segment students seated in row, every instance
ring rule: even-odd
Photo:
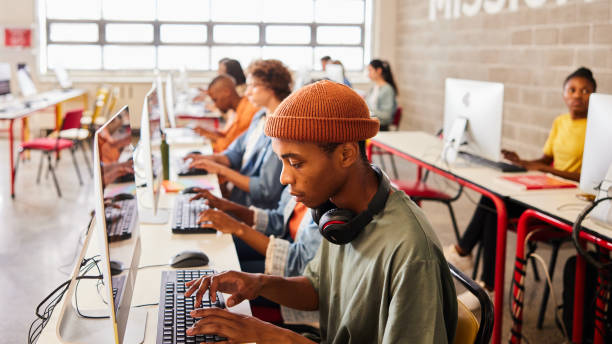
[[[393,116],[397,108],[396,98],[398,94],[398,90],[391,71],[389,63],[378,59],[373,59],[368,66],[368,77],[374,82],[374,86],[369,90],[365,98],[372,115],[378,118],[380,122],[380,131],[387,131],[393,120]]]
[[[225,127],[220,130],[208,129],[201,127],[194,128],[198,134],[207,138],[212,142],[214,152],[222,152],[237,138],[248,129],[253,117],[260,108],[250,103],[246,96],[240,97],[236,91],[234,78],[226,74],[222,74],[214,78],[208,86],[208,94],[213,101],[217,109],[227,115],[227,121]]]
[[[453,282],[439,242],[423,212],[409,197],[391,187],[388,178],[377,168],[370,165],[365,155],[365,140],[374,136],[378,130],[378,120],[370,118],[369,111],[363,99],[348,87],[327,80],[303,87],[287,98],[266,122],[265,133],[272,138],[274,151],[283,161],[282,183],[290,186],[290,193],[307,207],[314,208],[313,217],[324,237],[316,256],[307,266],[302,277],[283,277],[231,271],[189,282],[187,296],[196,295],[197,307],[204,292],[209,289],[213,296],[216,290],[232,294],[225,303],[231,307],[244,300],[262,296],[282,305],[301,310],[319,310],[322,341],[329,343],[445,343],[453,340],[457,318],[457,302]],[[224,309],[196,309],[191,315],[201,319],[187,331],[188,335],[215,333],[233,342],[282,342],[311,343],[306,338],[251,317],[234,314]]]
[[[288,277],[301,275],[305,267],[314,257],[320,245],[322,239],[317,226],[314,222],[308,208],[302,203],[296,201],[295,197],[290,194],[291,189],[286,186],[276,209],[262,209],[254,207],[249,208],[222,198],[218,198],[207,190],[201,190],[192,199],[205,198],[212,209],[204,211],[200,216],[200,222],[211,222],[213,228],[225,233],[231,234],[240,239],[237,249],[242,272],[261,273]],[[281,306],[284,321],[308,323],[318,322],[318,312],[298,312]],[[272,304],[268,302],[263,304],[268,306]],[[249,249],[243,247],[245,243]]]
[[[279,177],[282,165],[272,150],[270,138],[263,133],[267,113],[272,113],[284,98],[291,94],[291,75],[288,69],[278,60],[257,60],[250,65],[247,71],[247,86],[246,95],[251,103],[262,108],[253,118],[248,130],[237,139],[222,153],[206,156],[188,156],[194,159],[190,167],[204,169],[219,176],[221,183],[230,182],[233,186],[229,194],[228,199],[246,206],[251,205],[262,208],[276,208],[283,188],[279,181]]]
[[[229,75],[234,79],[236,91],[240,97],[245,96],[246,84],[246,77],[239,61],[226,57],[219,60],[218,64],[218,68],[217,75]],[[199,94],[195,97],[193,99],[194,102],[202,102],[206,100],[208,95],[208,90],[203,88],[199,88]],[[216,110],[212,105],[210,109],[211,111]]]
[[[539,159],[531,160],[523,160],[514,152],[503,150],[503,154],[505,158],[530,170],[537,170],[551,173],[566,178],[579,181],[586,130],[586,121],[590,94],[596,91],[596,82],[590,70],[582,67],[568,76],[563,85],[563,99],[570,112],[559,116],[554,120],[552,128],[543,150],[543,154]],[[481,277],[486,290],[492,291],[494,287],[497,227],[497,216],[494,203],[486,197],[482,197],[467,228],[458,244],[445,247],[445,255],[449,262],[464,271],[473,268],[471,251],[479,242],[483,244],[483,269]],[[506,207],[509,219],[519,217],[526,208],[515,203],[508,201]],[[465,292],[459,298],[469,307],[475,309],[479,307],[477,300]]]

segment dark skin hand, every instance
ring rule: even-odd
[[[240,204],[231,201],[224,198],[220,198],[213,195],[209,190],[197,188],[196,191],[198,193],[189,200],[205,199],[209,207],[218,209],[224,212],[229,213],[235,216],[243,222],[250,226],[254,225],[254,212],[248,208]]]
[[[580,181],[580,172],[568,172],[556,169],[551,165],[553,161],[553,157],[544,155],[538,159],[532,160],[525,160],[521,159],[517,153],[513,151],[506,150],[502,150],[502,153],[505,159],[506,159],[517,165],[522,166],[530,171],[539,171],[549,173],[563,178],[568,179],[575,181]]]
[[[189,314],[195,318],[202,318],[186,331],[188,335],[207,334],[215,334],[227,338],[227,343],[313,343],[313,342],[289,330],[284,329],[250,316],[236,314],[224,309],[216,308],[209,308],[205,309],[196,309]]]
[[[253,274],[234,271],[228,271],[216,275],[203,277],[186,283],[189,288],[185,295],[189,297],[196,293],[195,307],[200,307],[202,298],[207,290],[211,296],[211,301],[216,302],[216,291],[233,294],[226,301],[228,308],[236,305],[246,299],[252,300],[258,296],[262,296],[297,309],[312,310],[318,308],[318,296],[311,283],[304,277],[285,278],[260,274]],[[187,330],[187,335],[204,334],[215,334],[228,338],[228,342],[233,343],[253,342],[260,343],[313,343],[297,334],[264,322],[249,316],[233,314],[226,310],[214,308],[207,309],[196,309],[191,314],[194,318],[203,317]],[[303,295],[298,300],[295,295]]]
[[[210,226],[221,232],[234,235],[246,242],[251,247],[260,254],[265,255],[269,242],[269,237],[257,231],[244,223],[237,220],[222,211],[214,209],[209,209],[202,212],[199,216],[198,224],[210,223]]]

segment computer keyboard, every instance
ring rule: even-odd
[[[175,270],[171,271],[162,271],[162,277],[157,332],[157,344],[192,344],[204,342],[217,342],[224,341],[227,339],[212,334],[191,336],[186,335],[186,330],[192,326],[199,319],[190,317],[190,312],[195,309],[195,295],[191,297],[185,297],[184,294],[187,289],[184,283],[203,276],[215,274],[213,270]],[[203,296],[201,308],[209,308],[214,307],[225,308],[224,300],[220,293],[216,293],[216,302],[211,302],[208,290]]]
[[[185,160],[180,159],[178,162],[178,170],[177,174],[180,176],[186,176],[205,175],[209,173],[204,169],[195,168],[191,168],[189,167],[193,160],[193,159],[190,158]]]
[[[499,162],[493,161],[467,152],[459,151],[459,156],[464,159],[475,164],[487,167],[507,173],[522,172],[528,171],[524,167],[516,165],[503,162]]]
[[[126,200],[115,201],[111,204],[120,206],[116,208],[112,206],[105,206],[105,213],[107,229],[107,233],[109,242],[112,242],[129,239],[131,236],[133,229],[137,224],[137,203],[136,199],[124,199]]]
[[[208,205],[206,204],[204,199],[201,199],[190,201],[190,198],[194,196],[194,194],[179,194],[176,198],[173,212],[172,225],[172,232],[179,234],[202,233],[216,233],[215,229],[198,224],[199,214],[204,210],[208,209]]]

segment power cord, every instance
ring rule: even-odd
[[[71,279],[70,279],[62,283],[43,299],[36,308],[35,312],[36,318],[30,325],[28,333],[28,343],[31,344],[35,343],[39,337],[42,331],[48,322],[54,309],[61,300],[68,289]],[[102,275],[92,276],[88,276],[80,275],[76,277],[77,281],[84,279],[101,279]],[[96,258],[87,258],[81,263],[81,267],[87,264],[88,261]],[[41,308],[46,304],[46,305],[41,313]]]
[[[582,246],[579,241],[579,236],[582,229],[582,222],[591,211],[598,205],[604,201],[608,200],[612,200],[612,197],[605,197],[595,201],[590,205],[585,208],[578,216],[573,226],[572,231],[572,241],[578,252],[582,256],[586,259],[586,261],[595,267],[599,270],[604,269],[612,265],[612,262],[603,263],[599,262],[590,255],[587,252]]]

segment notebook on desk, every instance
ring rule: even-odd
[[[538,175],[503,176],[499,178],[511,182],[515,186],[524,190],[535,190],[550,189],[571,188],[575,188],[577,187],[576,183],[566,180],[548,175],[536,174]]]

